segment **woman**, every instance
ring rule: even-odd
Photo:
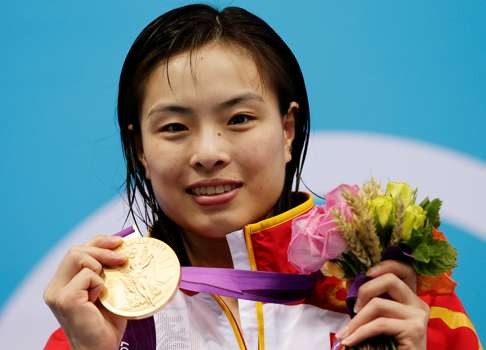
[[[190,5],[170,11],[150,23],[138,37],[128,53],[120,77],[118,104],[118,117],[127,165],[127,192],[132,214],[136,216],[136,192],[143,199],[144,219],[151,228],[151,235],[168,243],[176,252],[182,265],[231,268],[296,273],[286,258],[291,220],[308,211],[313,205],[309,195],[292,191],[294,180],[296,191],[306,152],[309,129],[309,110],[305,85],[298,63],[289,48],[265,22],[242,9],[229,8],[219,11],[204,5]],[[167,349],[205,348],[210,349],[244,348],[293,349],[301,345],[310,348],[329,348],[332,334],[336,333],[344,345],[351,345],[378,334],[394,335],[400,349],[426,349],[429,307],[416,293],[416,276],[409,266],[393,261],[383,262],[370,272],[372,279],[360,289],[357,305],[358,315],[351,321],[344,312],[343,282],[330,278],[320,282],[306,301],[297,305],[276,305],[179,291],[170,303],[149,322],[129,322],[106,311],[97,301],[103,287],[102,266],[116,266],[124,263],[126,258],[112,251],[122,242],[120,238],[100,235],[84,245],[72,248],[64,258],[45,292],[45,300],[63,327],[48,344],[48,349],[70,345],[75,349],[162,348]],[[429,342],[429,347],[447,342],[440,337]],[[376,297],[388,292],[391,301]],[[133,328],[138,324],[140,329],[133,338]]]

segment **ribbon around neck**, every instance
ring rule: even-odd
[[[313,287],[320,276],[316,274],[310,275],[287,274],[283,273],[241,270],[222,268],[188,267],[182,267],[182,272],[180,288],[185,290],[197,292],[203,292],[242,299],[272,303],[289,303],[304,299],[307,294]]]
[[[286,304],[302,300],[312,289],[317,281],[325,277],[319,271],[312,274],[306,275],[272,272],[241,270],[226,268],[190,267],[181,267],[181,280],[179,286],[180,289],[192,292],[199,292],[213,294],[241,299],[271,303]],[[123,237],[133,234],[142,237],[138,231],[132,225],[113,235]]]

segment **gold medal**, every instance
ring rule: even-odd
[[[163,307],[177,291],[180,279],[180,265],[176,254],[168,245],[157,239],[146,237],[126,239],[116,251],[127,256],[127,262],[119,267],[104,267],[103,274],[105,285],[105,291],[100,295],[100,300],[104,307],[115,314],[130,319],[141,319],[151,316]]]

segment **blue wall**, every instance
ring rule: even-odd
[[[123,181],[123,167],[115,120],[117,81],[124,56],[136,35],[149,21],[165,10],[188,2],[174,1],[28,1],[4,1],[0,15],[0,80],[1,116],[0,135],[4,149],[1,165],[3,233],[1,237],[0,276],[0,306],[4,305],[26,275],[68,231],[119,192]],[[458,151],[486,164],[486,1],[372,1],[302,1],[213,1],[217,6],[236,5],[244,6],[267,20],[288,43],[299,58],[308,83],[314,130],[356,130],[395,135],[424,141]],[[444,228],[462,256],[455,276],[460,284],[459,291],[480,334],[486,331],[484,296],[485,282],[478,280],[485,262],[485,242],[470,233],[446,223]]]

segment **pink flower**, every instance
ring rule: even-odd
[[[348,205],[343,197],[342,193],[346,190],[352,194],[357,195],[359,191],[359,187],[356,185],[351,186],[351,185],[342,184],[330,192],[325,196],[326,200],[326,209],[329,210],[337,209],[349,222],[352,218],[352,213],[351,209]]]
[[[325,261],[339,257],[346,250],[346,243],[334,220],[331,212],[327,206],[317,206],[305,214],[293,220],[292,225],[292,236],[288,250],[288,260],[302,273],[311,273],[320,269],[323,265]]]

